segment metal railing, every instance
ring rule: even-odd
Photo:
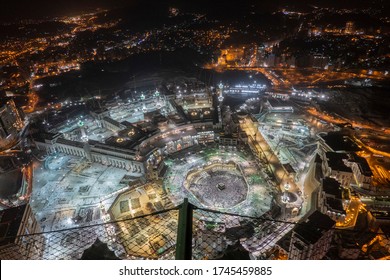
[[[233,258],[244,259],[287,259],[286,252],[278,249],[285,243],[289,241],[291,231],[297,223],[273,219],[268,212],[260,217],[252,217],[231,213],[226,213],[197,207],[191,204],[186,199],[179,206],[150,214],[106,223],[86,225],[74,228],[40,233],[5,237],[0,240],[0,259],[39,259],[43,260],[64,259],[207,259],[229,259]],[[349,252],[362,258],[362,244],[356,247],[356,236],[362,236],[361,232],[342,230],[335,229],[335,245],[341,232],[344,237],[348,234],[352,241],[348,243],[353,247]],[[367,232],[363,235],[369,239],[378,237],[378,233]],[[383,234],[379,237],[389,240],[389,238]]]

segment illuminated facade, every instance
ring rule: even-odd
[[[338,181],[330,177],[326,177],[321,180],[320,190],[318,193],[318,200],[319,208],[322,213],[327,215],[337,222],[344,222],[346,215],[346,208],[347,204],[344,198],[344,190]]]
[[[353,34],[355,30],[354,22],[349,21],[347,22],[346,23],[345,30],[345,34]]]
[[[292,113],[294,112],[294,108],[288,104],[283,102],[278,99],[268,99],[266,104],[270,113]]]
[[[66,154],[85,158],[91,161],[132,171],[132,172],[144,174],[144,167],[142,162],[140,162],[136,159],[136,155],[134,151],[123,148],[114,147],[101,143],[91,141],[87,143],[69,140],[62,138],[60,134],[57,134],[42,140],[36,140],[35,142],[38,148],[45,151],[50,154],[58,152]]]
[[[373,175],[372,171],[366,159],[357,155],[356,152],[359,151],[359,147],[347,136],[335,133],[329,133],[326,135],[320,135],[318,145],[323,161],[323,173],[338,180],[343,186],[351,186],[351,185],[367,189],[370,189],[372,183]]]
[[[23,114],[15,105],[14,100],[9,100],[5,106],[0,107],[0,148],[10,146],[15,141],[18,136],[19,132],[23,129],[24,125],[24,118]]]
[[[219,58],[218,59],[218,64],[221,65],[226,65],[226,64],[230,65],[234,65],[244,58],[245,50],[244,48],[227,48],[229,49],[225,49],[221,50],[221,54]]]

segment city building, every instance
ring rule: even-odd
[[[318,69],[327,69],[329,65],[330,59],[328,56],[325,56],[321,54],[314,54],[312,57],[313,62],[312,63],[312,67]]]
[[[335,178],[344,186],[348,186],[352,185],[358,187],[369,189],[372,183],[373,175],[372,171],[366,159],[357,155],[356,152],[360,150],[358,146],[348,137],[338,132],[330,132],[326,134],[319,134],[318,149],[323,160],[323,171],[325,175]]]
[[[188,82],[181,86],[175,86],[173,90],[177,94],[168,99],[157,91],[152,94],[141,94],[139,100],[130,103],[130,100],[106,103],[104,109],[100,104],[99,109],[92,110],[86,114],[73,116],[51,127],[48,132],[35,135],[35,143],[38,149],[45,151],[49,154],[60,153],[82,157],[91,162],[95,162],[124,169],[142,175],[146,173],[147,162],[156,149],[160,153],[170,154],[200,143],[215,142],[214,129],[220,126],[215,121],[215,110],[211,93],[206,87],[190,87]],[[163,167],[157,165],[150,169],[152,178],[158,178]]]
[[[269,98],[266,103],[268,110],[271,113],[293,113],[294,111],[293,105],[292,107],[291,104],[278,98]]]
[[[347,22],[346,23],[345,30],[345,34],[353,34],[355,31],[355,26],[354,22],[350,21],[349,21]]]
[[[342,186],[350,186],[353,179],[353,171],[349,165],[348,160],[349,158],[347,153],[326,152],[325,156],[324,165],[324,175],[334,178],[341,183]]]
[[[31,208],[29,204],[26,204],[19,206],[0,211],[0,259],[40,259],[42,256],[44,248],[44,235],[34,235],[41,232],[39,224],[36,220]]]
[[[265,58],[264,63],[264,67],[274,67],[276,63],[276,58],[275,54],[268,54]]]
[[[354,176],[354,181],[352,184],[355,186],[367,189],[369,189],[371,185],[373,177],[373,174],[371,169],[366,159],[357,155],[354,153],[350,153],[350,157],[347,164],[350,166],[353,172]]]
[[[234,138],[230,136],[220,136],[219,139],[219,144],[223,146],[232,146],[237,147],[238,143],[238,139],[236,138]]]
[[[235,65],[245,58],[245,47],[240,48],[238,47],[236,48],[229,48],[221,50],[221,53],[219,58],[218,59],[218,64],[221,65]]]
[[[344,186],[354,186],[369,189],[371,185],[372,181],[373,175],[372,171],[366,159],[357,155],[353,152],[348,153],[340,152],[325,152],[325,155],[323,163],[323,173],[327,176],[334,178],[340,182]]]
[[[136,158],[136,151],[112,146],[91,140],[86,143],[78,141],[74,141],[62,138],[60,134],[48,134],[41,135],[40,139],[36,138],[35,141],[37,148],[45,151],[49,154],[60,152],[66,154],[85,158],[93,162],[97,162],[106,165],[114,166],[128,170],[132,170],[132,172],[143,173],[144,169],[143,163],[138,161]]]
[[[29,182],[31,185],[31,175],[28,171],[29,167],[25,166],[24,158],[10,155],[6,156],[1,156],[0,159],[0,209],[7,208],[19,205],[24,204],[28,197],[28,192],[32,190],[29,188]]]
[[[305,222],[296,226],[293,230],[289,251],[288,259],[297,260],[304,260],[308,259],[315,260],[319,260],[323,259],[329,249],[333,237],[335,222],[328,216],[318,211],[316,211],[310,215]]]
[[[254,83],[255,84],[237,84],[233,86],[227,86],[223,89],[223,93],[227,94],[243,96],[248,95],[257,95],[266,89],[266,85]]]
[[[388,81],[390,24],[381,0],[337,5],[330,3],[290,10],[272,2],[254,5],[253,1],[241,1],[235,5],[199,1],[180,10],[165,4],[153,6],[147,1],[118,10],[108,7],[96,11],[72,10],[72,15],[55,16],[38,5],[11,5],[24,11],[7,12],[10,1],[4,1],[0,51],[0,258],[5,259],[75,259],[98,237],[121,259],[174,258],[174,251],[186,243],[196,259],[215,258],[222,255],[235,244],[255,258],[298,259],[323,259],[332,241],[334,246],[325,257],[377,259],[389,254],[389,227],[379,230],[379,222],[389,221],[390,138]],[[353,230],[337,231],[337,237],[332,240],[334,226]],[[37,10],[47,13],[44,19],[34,17]],[[180,234],[184,226],[192,236]],[[298,215],[305,217],[295,228]]]
[[[320,133],[318,134],[319,138],[318,142],[320,151],[325,152],[355,152],[360,150],[358,146],[347,136],[339,132],[330,132],[326,133]]]
[[[344,222],[346,215],[346,209],[348,197],[346,197],[346,193],[345,189],[341,187],[340,183],[336,180],[330,177],[326,177],[321,179],[321,183],[320,190],[318,193],[318,208],[322,213],[327,215],[337,222]]]
[[[24,128],[24,117],[23,113],[20,109],[16,108],[14,101],[10,99],[4,106],[0,107],[0,148],[7,148],[11,146],[16,140],[20,131]]]

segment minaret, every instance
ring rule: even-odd
[[[219,90],[218,91],[218,96],[219,94],[218,99],[221,103],[222,102],[224,98],[223,95],[223,85],[221,81],[220,84],[218,86]]]
[[[85,128],[84,123],[81,119],[78,123],[79,129],[80,127],[81,135],[81,140],[84,142],[88,142],[88,138]]]
[[[221,127],[222,128],[223,128],[223,124],[222,111],[221,113],[222,107],[222,103],[224,98],[223,95],[223,85],[221,81],[218,87],[217,94],[218,92],[218,120]]]

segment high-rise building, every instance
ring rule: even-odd
[[[344,222],[346,215],[346,209],[347,205],[346,201],[349,197],[346,194],[345,190],[337,180],[329,177],[321,178],[321,183],[320,190],[318,193],[318,200],[319,208],[322,213],[327,215],[337,222]]]
[[[289,251],[288,259],[299,260],[303,260],[307,259],[318,260],[323,259],[329,249],[333,236],[335,222],[328,216],[318,211],[315,212],[309,216],[305,222],[296,226],[293,230]]]
[[[13,140],[17,137],[18,134],[22,129],[24,127],[23,114],[17,107],[16,109],[15,103],[10,99],[4,106],[0,107],[0,147],[7,146],[11,144]]]
[[[345,34],[353,34],[355,30],[354,23],[354,22],[349,21],[347,22],[346,23],[345,30]]]
[[[330,58],[321,54],[315,54],[311,57],[312,61],[312,66],[313,68],[322,69],[327,69],[330,61]]]
[[[36,220],[31,208],[29,204],[26,204],[0,211],[0,259],[39,259],[42,257],[44,246],[44,236],[35,234],[41,232],[40,226]]]

